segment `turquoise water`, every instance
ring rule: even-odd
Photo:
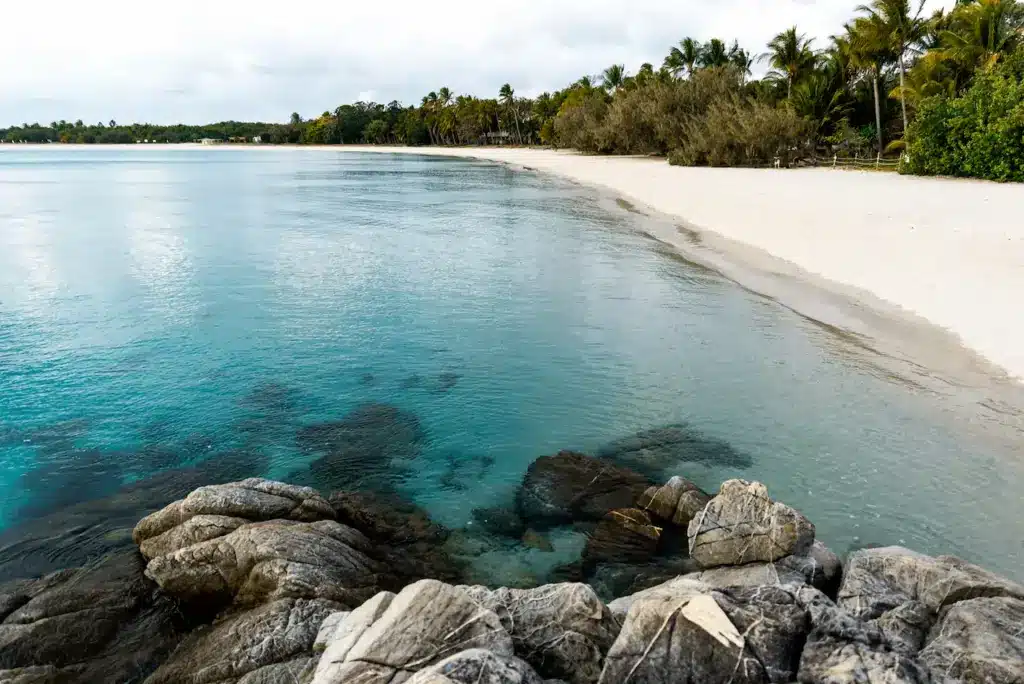
[[[354,477],[362,486],[399,489],[452,528],[467,524],[474,507],[509,502],[527,466],[535,457],[569,447],[590,451],[638,431],[682,422],[728,451],[666,458],[657,465],[713,489],[726,477],[762,479],[776,496],[802,509],[817,524],[819,536],[841,551],[860,544],[902,543],[929,553],[955,553],[1010,574],[1021,576],[1024,472],[1020,437],[958,413],[943,401],[845,354],[843,337],[674,254],[647,236],[639,219],[593,191],[535,174],[472,161],[298,150],[110,150],[0,149],[0,526],[8,526],[171,468],[252,455],[248,474],[307,481],[328,489]],[[350,460],[328,471],[308,468],[337,435],[355,441]],[[317,424],[346,418],[334,431]]]

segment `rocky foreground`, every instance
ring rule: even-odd
[[[480,526],[542,544],[545,525],[582,524],[589,536],[580,560],[559,570],[569,581],[530,588],[492,588],[464,583],[466,570],[452,554],[451,536],[417,510],[389,506],[366,493],[342,492],[325,497],[314,489],[258,479],[202,487],[139,521],[132,534],[136,549],[101,556],[87,565],[0,584],[0,682],[7,684],[126,682],[205,684],[535,684],[873,682],[1024,682],[1024,587],[954,557],[930,557],[897,547],[857,550],[843,562],[815,538],[815,526],[797,511],[770,498],[763,484],[731,479],[713,497],[678,476],[658,487],[633,472],[579,454],[563,453],[535,461],[525,478],[513,510],[478,511]]]

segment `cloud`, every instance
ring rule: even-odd
[[[595,74],[611,63],[625,63],[633,72],[645,60],[659,65],[669,46],[684,36],[735,38],[750,51],[759,52],[772,35],[793,23],[823,44],[850,17],[860,0],[525,0],[512,3],[489,3],[476,0],[393,0],[388,3],[358,3],[317,0],[288,4],[253,3],[240,0],[179,0],[172,5],[111,0],[90,9],[70,0],[53,0],[47,4],[46,21],[39,21],[38,8],[21,2],[5,8],[5,37],[0,43],[0,63],[10,66],[0,71],[0,123],[69,119],[200,123],[228,119],[284,121],[295,110],[308,117],[371,94],[380,101],[418,102],[422,95],[445,84],[457,92],[492,94],[507,81],[524,95],[561,87],[585,74]],[[930,0],[932,9],[950,1]]]

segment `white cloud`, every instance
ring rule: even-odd
[[[0,124],[68,119],[198,123],[226,119],[285,121],[293,110],[309,116],[370,94],[379,100],[417,101],[426,92],[446,84],[457,92],[492,93],[507,80],[525,95],[553,89],[619,61],[634,71],[644,60],[658,65],[670,45],[683,36],[735,38],[756,53],[774,33],[793,24],[824,43],[853,13],[862,0],[522,0],[512,3],[448,0],[426,3],[415,0],[367,3],[309,0],[288,4],[234,0],[179,0],[171,5],[114,0],[88,7],[70,0],[50,0],[42,21],[37,6],[18,2],[4,8],[4,29],[0,44]],[[950,1],[930,0],[933,8]]]

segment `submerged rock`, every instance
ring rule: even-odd
[[[300,429],[296,438],[299,448],[308,453],[321,455],[309,465],[307,478],[313,485],[324,490],[351,489],[362,483],[375,478],[387,481],[395,461],[411,459],[419,454],[425,434],[418,418],[412,413],[387,404],[369,403],[358,406],[341,420],[310,425]]]
[[[760,562],[771,562],[793,555],[805,555],[814,541],[815,526],[801,514],[788,506],[770,499],[766,487],[760,483],[737,480],[730,480],[722,484],[719,492],[703,510],[688,524],[689,554],[704,568]]]
[[[524,590],[506,589],[490,590],[484,587],[463,587],[467,594],[484,609],[494,612],[499,618],[503,627],[512,637],[515,653],[545,677],[562,679],[573,684],[591,684],[597,681],[604,656],[615,640],[619,625],[591,588],[583,584],[558,584]]]
[[[553,456],[543,456],[534,461],[529,467],[517,496],[517,508],[521,518],[532,526],[550,526],[580,520],[599,520],[612,509],[631,508],[650,483],[640,474],[619,467],[611,463],[574,452],[563,451]]]
[[[598,457],[610,460],[628,468],[636,470],[654,479],[661,479],[666,468],[675,467],[682,463],[696,463],[708,466],[732,469],[747,469],[753,462],[749,455],[738,451],[726,442],[703,434],[695,428],[684,423],[679,423],[662,427],[643,430],[607,445],[598,451]]]
[[[484,508],[473,508],[472,513],[473,521],[485,531],[494,535],[518,539],[526,532],[526,526],[516,510],[506,507],[496,506]]]
[[[582,557],[585,567],[592,567],[599,563],[634,563],[648,561],[657,551],[661,529],[653,525],[647,513],[638,509],[621,509],[611,511],[604,517],[587,540]]]
[[[73,447],[66,450],[54,449],[51,444],[51,449],[38,457],[36,466],[22,475],[19,481],[19,489],[27,494],[28,502],[17,510],[17,518],[23,520],[39,517],[53,510],[108,496],[121,487],[123,480],[122,461],[111,454],[92,449],[77,449]]]

